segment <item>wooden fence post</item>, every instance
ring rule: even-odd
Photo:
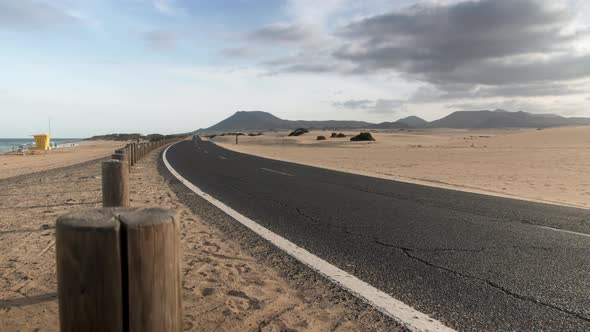
[[[171,331],[182,331],[182,310],[179,230],[174,211],[162,209],[131,209],[110,208],[76,212],[60,217],[57,222],[57,267],[61,331]]]
[[[112,155],[112,159],[119,160],[125,164],[129,172],[131,171],[131,167],[129,162],[128,155],[124,153],[126,152],[123,150],[115,150],[115,154]]]
[[[130,203],[129,192],[129,185],[128,181],[129,177],[129,170],[126,164],[119,160],[111,159],[102,163],[102,183],[103,207],[129,207]]]
[[[138,156],[138,147],[137,143],[133,143],[134,157],[134,165],[136,165],[139,159]]]
[[[108,217],[108,213],[100,210],[75,212],[58,218],[56,228],[56,251],[60,324],[62,332],[79,331],[123,331],[123,307],[119,223]]]
[[[175,221],[175,216],[172,211],[160,209],[147,209],[121,215],[120,219],[125,228],[127,246],[129,313],[130,331],[181,331],[182,317],[179,235],[178,226]]]

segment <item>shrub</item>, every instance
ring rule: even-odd
[[[288,136],[299,136],[309,132],[310,131],[304,128],[298,128],[291,132]]]
[[[350,139],[352,141],[375,141],[375,140],[369,132],[361,132],[360,134],[355,136]]]

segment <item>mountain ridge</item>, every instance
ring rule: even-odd
[[[520,111],[514,112],[497,109],[496,110],[456,111],[442,118],[429,122],[417,116],[410,116],[391,122],[372,123],[363,121],[327,120],[322,121],[298,120],[285,120],[277,117],[270,113],[261,111],[238,111],[229,117],[208,128],[197,129],[193,134],[211,134],[227,132],[280,130],[291,130],[297,128],[332,130],[363,129],[394,129],[417,128],[519,128],[541,128],[580,125],[590,125],[590,118],[576,117],[569,118],[553,114],[536,114]]]

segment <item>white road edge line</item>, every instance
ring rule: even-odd
[[[548,226],[538,225],[533,225],[536,227],[552,231],[557,232],[575,235],[585,237],[590,237],[590,234],[573,231],[562,229],[552,227]]]
[[[167,159],[167,153],[171,146],[163,152],[163,160],[168,171],[193,192],[208,201],[231,217],[280,249],[296,259],[363,300],[381,312],[395,320],[408,329],[415,332],[422,331],[441,331],[450,332],[455,331],[438,321],[398,300],[350,274],[342,270],[282,237],[265,228],[247,217],[242,215],[225,204],[204,192],[184,178],[171,166]]]
[[[278,171],[266,168],[261,168],[259,169],[275,173],[284,175],[289,176],[295,176],[291,174]]]

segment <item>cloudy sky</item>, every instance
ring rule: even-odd
[[[493,109],[498,108],[575,116],[590,116],[590,0],[488,0],[470,1],[446,0],[145,0],[0,0],[0,137],[20,137],[46,130],[49,117],[56,137],[80,137],[109,132],[175,133],[209,126],[239,110],[264,110],[286,119],[354,119],[372,121],[391,121],[413,114],[432,120],[457,110]]]

